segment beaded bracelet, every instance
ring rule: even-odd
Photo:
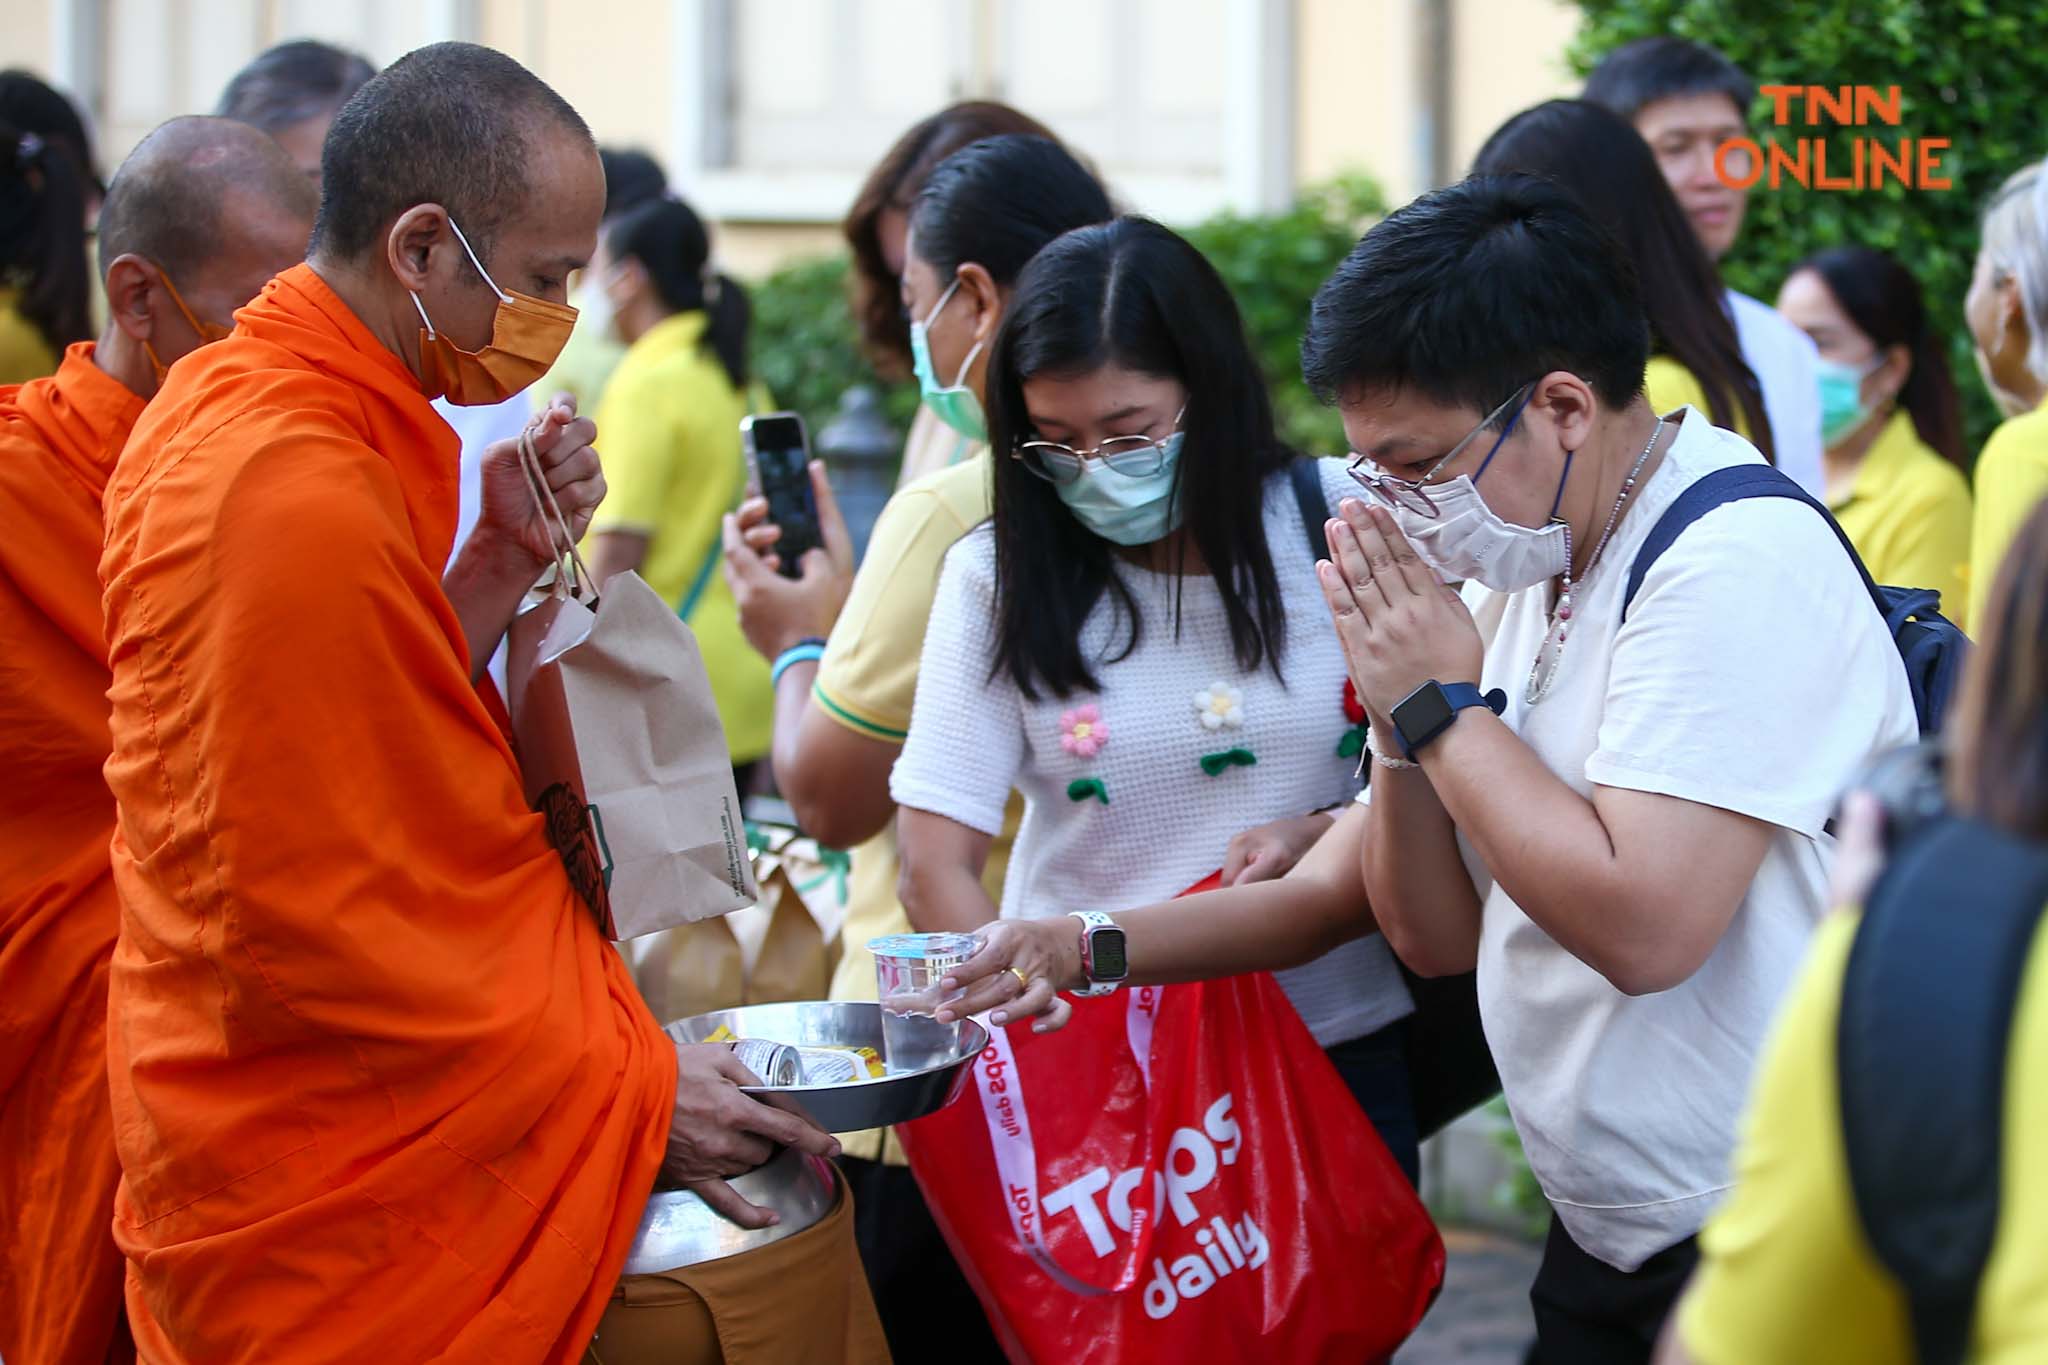
[[[815,637],[810,637],[802,640],[782,652],[775,660],[771,669],[771,688],[778,688],[782,676],[792,667],[799,663],[820,661],[825,650],[825,640]]]

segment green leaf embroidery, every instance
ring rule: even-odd
[[[1337,756],[1345,758],[1355,757],[1365,748],[1367,740],[1367,728],[1364,724],[1350,728],[1344,733],[1336,750]]]
[[[1200,768],[1211,777],[1219,776],[1231,766],[1253,767],[1258,760],[1249,749],[1236,748],[1202,756],[1199,760]]]
[[[1105,805],[1110,804],[1104,783],[1101,778],[1089,777],[1072,780],[1067,789],[1067,796],[1071,801],[1080,802],[1093,798]]]

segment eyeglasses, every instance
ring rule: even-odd
[[[1116,473],[1128,477],[1144,477],[1157,473],[1166,461],[1166,443],[1178,432],[1185,413],[1184,407],[1174,418],[1174,431],[1162,438],[1134,435],[1112,437],[1089,449],[1077,449],[1060,443],[1038,440],[1021,442],[1011,454],[1032,473],[1054,484],[1069,484],[1080,476],[1088,459],[1098,459]]]
[[[1382,472],[1363,472],[1369,458],[1361,454],[1355,456],[1347,471],[1362,487],[1386,505],[1430,517],[1438,516],[1438,509],[1425,488],[1442,469],[1459,457],[1474,440],[1501,420],[1511,407],[1515,409],[1514,416],[1503,430],[1480,468],[1480,474],[1518,423],[1521,409],[1533,392],[1533,379],[1519,387],[1478,425],[1416,479],[1404,480]]]

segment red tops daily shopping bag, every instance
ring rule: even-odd
[[[975,1068],[974,1091],[938,1114],[898,1129],[928,1203],[1014,1360],[1049,1365],[1176,1360],[1365,1361],[1385,1356],[1409,1334],[1440,1287],[1445,1257],[1435,1228],[1397,1164],[1268,973],[1076,1000],[1074,1020],[1057,1034],[1032,1035],[1027,1021],[996,1032]]]

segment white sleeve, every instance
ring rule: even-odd
[[[1758,380],[1772,429],[1775,464],[1816,498],[1825,498],[1825,486],[1816,346],[1806,334],[1762,301],[1729,291],[1729,302],[1743,356]]]
[[[1856,571],[1827,524],[1807,505],[1784,499],[1752,499],[1719,507],[1688,528],[1650,569],[1618,633],[1595,752],[1586,760],[1585,777],[1596,785],[1664,794],[1744,814],[1816,838],[1850,778],[1881,747],[1911,738],[1912,714],[1903,665]]]
[[[969,534],[948,551],[923,643],[909,733],[891,775],[890,792],[897,806],[939,814],[992,837],[1002,831],[1007,799],[1024,759],[1023,699],[1007,672],[990,677],[996,639],[992,538],[984,531]]]

